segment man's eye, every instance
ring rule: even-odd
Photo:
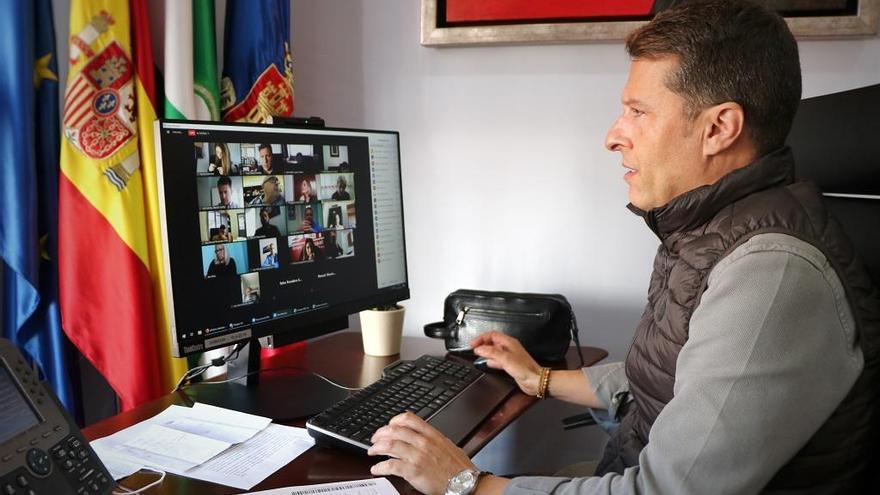
[[[642,110],[635,108],[631,108],[631,112],[634,116],[638,117],[642,115],[644,115],[644,113]]]

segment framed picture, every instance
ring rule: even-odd
[[[330,145],[329,148],[330,156],[333,157],[338,157],[340,156],[339,147],[338,145]]]
[[[427,46],[443,46],[493,44],[550,43],[624,39],[627,34],[652,18],[655,13],[675,4],[678,0],[619,0],[615,2],[507,0],[421,0],[421,44]],[[880,16],[880,0],[763,0],[767,5],[784,16],[795,36],[802,38],[813,38],[873,35],[877,33]]]

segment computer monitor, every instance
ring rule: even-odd
[[[389,131],[315,128],[161,120],[155,123],[160,212],[173,355],[184,356],[272,335],[291,341],[303,340],[339,329],[339,319],[370,307],[398,302],[409,297],[405,251],[398,133]]]

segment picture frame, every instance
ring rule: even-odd
[[[515,10],[508,13],[512,20],[503,20],[475,17],[462,21],[454,18],[451,23],[447,18],[448,6],[467,1],[474,5],[473,0],[421,0],[421,45],[434,47],[497,44],[537,44],[613,40],[622,40],[630,32],[645,23],[651,17],[650,10],[640,15],[623,15],[623,9],[617,17],[611,12],[607,19],[585,22],[563,18],[546,18],[533,22],[525,14],[517,19]],[[811,39],[864,36],[876,35],[880,21],[880,0],[768,0],[768,4],[786,15],[785,19],[796,37]],[[626,0],[618,4],[631,8],[635,3],[644,4],[641,0]],[[524,2],[510,2],[508,9],[515,9]],[[840,4],[845,4],[846,8],[837,9]]]

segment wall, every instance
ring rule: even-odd
[[[397,129],[401,132],[406,237],[412,297],[407,304],[406,333],[420,336],[423,323],[440,319],[445,294],[459,287],[563,293],[576,308],[583,343],[608,349],[613,359],[623,359],[643,307],[648,276],[657,241],[640,220],[625,209],[626,195],[619,158],[603,148],[604,133],[619,111],[618,99],[629,66],[621,42],[534,46],[427,48],[419,45],[420,2],[413,0],[292,0],[296,114],[324,116],[329,125]],[[596,438],[585,429],[568,434],[528,434],[528,430],[556,431],[558,417],[571,412],[543,404],[520,422],[521,427],[502,436],[479,458],[483,467],[509,473],[543,470],[595,454]],[[801,42],[805,98],[880,82],[880,38]]]
[[[622,359],[643,305],[649,269],[658,242],[639,219],[626,210],[626,189],[618,156],[603,149],[604,134],[619,112],[618,98],[629,66],[621,42],[534,46],[427,48],[419,45],[419,1],[410,0],[324,1],[293,0],[293,43],[297,115],[322,115],[330,125],[398,129],[401,133],[406,235],[412,297],[407,303],[407,333],[421,334],[421,324],[441,318],[443,296],[458,287],[559,292],[573,301],[584,342],[609,349],[612,358]],[[801,42],[805,97],[880,82],[880,38],[866,40]]]

